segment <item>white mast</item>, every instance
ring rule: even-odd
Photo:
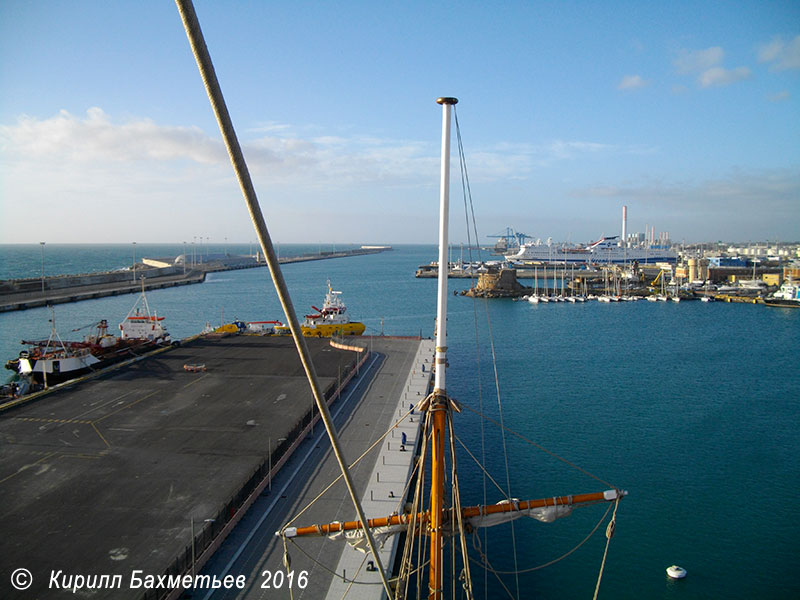
[[[443,108],[440,193],[439,239],[438,286],[437,297],[436,346],[436,363],[434,391],[445,394],[446,333],[447,293],[449,264],[448,255],[449,196],[450,146],[450,107],[458,102],[457,98],[444,97],[436,100]]]

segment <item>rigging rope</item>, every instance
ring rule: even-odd
[[[462,193],[464,198],[465,226],[468,243],[468,254],[470,266],[469,272],[472,288],[476,287],[474,264],[472,253],[471,233],[469,224],[470,222],[467,198],[469,198],[469,206],[473,207],[468,175],[466,169],[466,162],[462,158],[464,154],[457,114],[454,106],[454,112],[461,170]],[[481,352],[477,303],[472,302],[473,314],[477,383],[477,391],[480,411],[483,412],[483,391],[481,361]],[[486,462],[485,425],[482,419],[480,425],[481,453],[481,463]],[[482,469],[483,474],[482,479],[483,505],[487,505],[487,485],[486,481],[487,471]],[[481,259],[480,246],[477,235],[476,222],[473,209],[472,223],[475,233],[479,263]],[[484,568],[484,597],[488,597],[488,570]],[[488,531],[484,531],[484,543],[488,548]]]
[[[607,540],[599,572],[593,599],[596,600],[598,595],[610,543],[615,531],[616,525],[616,517],[618,505],[620,500],[620,496],[618,496],[614,505],[614,511],[611,519],[609,522],[606,532],[606,536]]]
[[[503,425],[489,416],[483,414],[474,408],[463,402],[462,407],[466,408],[482,418],[502,428],[518,438],[555,458],[580,472],[613,489],[620,491],[619,488],[566,459],[531,440],[525,436]]]
[[[546,563],[530,568],[513,571],[500,571],[489,568],[494,574],[498,575],[524,574],[543,569],[557,563],[571,555],[586,543],[596,532],[605,519],[613,507],[610,503],[598,522],[584,539],[566,553]],[[473,535],[473,546],[488,565],[488,559],[482,551],[480,545],[479,538]],[[470,559],[479,564],[475,559]]]
[[[469,559],[468,550],[466,544],[466,535],[462,511],[460,495],[460,489],[458,484],[457,463],[457,458],[454,445],[455,437],[453,426],[452,418],[448,418],[449,430],[449,436],[452,471],[453,509],[457,518],[450,521],[457,521],[462,555],[462,560],[464,565],[462,574],[464,582],[462,586],[468,600],[473,600],[473,593],[471,573],[469,567]],[[452,564],[455,570],[455,560],[453,557]],[[453,597],[455,594],[455,585],[453,585]],[[455,548],[453,543],[453,554],[455,554]]]
[[[460,438],[456,437],[456,439],[462,447],[473,460],[482,472],[486,478],[487,476],[498,490],[506,499],[511,500],[507,495],[504,490],[499,484],[491,475],[481,462],[474,456]],[[484,506],[488,503],[484,498]]]
[[[356,459],[350,464],[348,468],[352,469],[370,452],[379,444],[401,423],[410,415],[414,408],[411,408],[394,424],[383,434],[368,448]],[[284,529],[292,524],[326,493],[332,487],[344,476],[341,473],[314,498],[296,515],[285,524]]]
[[[479,248],[477,228],[467,170],[462,138],[456,110],[454,105],[453,110],[462,176],[462,186],[465,196],[465,207],[469,203],[473,226],[475,233],[476,244]],[[501,425],[504,421],[496,354],[492,326],[488,304],[488,299],[484,298],[484,305],[492,363],[498,408]],[[505,430],[501,428],[501,432],[508,498],[512,496],[508,458],[507,444]],[[512,520],[511,525],[511,535],[515,569],[518,561],[515,526]],[[515,578],[517,598],[520,594],[519,578]],[[469,240],[469,218],[467,223],[468,236]],[[480,354],[477,359],[480,363]]]

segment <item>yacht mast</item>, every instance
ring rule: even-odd
[[[448,244],[449,209],[450,125],[451,107],[459,101],[455,98],[443,97],[436,100],[443,108],[441,166],[438,282],[436,335],[435,374],[433,398],[429,410],[432,414],[431,452],[432,458],[432,479],[430,497],[430,546],[429,599],[438,600],[442,599],[443,565],[443,513],[444,491],[444,461],[445,435],[449,410],[449,401],[446,395],[446,340],[447,288],[449,267],[447,254]]]

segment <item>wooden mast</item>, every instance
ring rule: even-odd
[[[439,241],[437,310],[436,333],[435,376],[433,398],[428,409],[432,414],[431,453],[430,536],[429,600],[442,600],[443,569],[444,473],[444,453],[449,405],[445,387],[446,359],[447,288],[449,267],[448,252],[449,202],[450,132],[450,119],[451,107],[459,101],[455,98],[443,97],[436,100],[443,108],[441,164]]]

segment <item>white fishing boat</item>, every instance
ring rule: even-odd
[[[51,308],[51,333],[47,340],[35,341],[22,341],[28,348],[20,352],[18,358],[7,361],[5,366],[37,385],[50,386],[70,380],[157,347],[171,343],[171,338],[163,324],[164,318],[151,313],[144,290],[144,281],[142,281],[142,292],[124,320],[118,325],[122,335],[115,337],[108,332],[108,322],[104,319],[91,325],[92,332],[79,341],[62,341],[55,324],[55,311]]]

